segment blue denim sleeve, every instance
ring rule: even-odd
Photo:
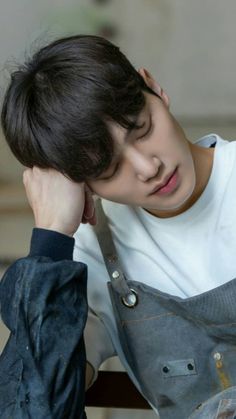
[[[31,255],[14,263],[5,274],[0,285],[1,316],[3,321],[10,331],[10,336],[0,358],[0,419],[24,419],[28,418],[41,419],[81,419],[86,417],[84,410],[85,378],[85,368],[86,360],[83,333],[87,317],[87,269],[86,265],[68,260],[56,261],[47,256]]]
[[[50,230],[39,228],[34,228],[32,233],[30,249],[30,256],[47,256],[54,260],[60,261],[58,260],[72,259],[75,239],[73,238],[58,232]]]

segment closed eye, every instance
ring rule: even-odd
[[[113,171],[111,175],[104,177],[100,178],[100,180],[104,181],[104,180],[106,181],[111,179],[118,173],[120,166],[120,162],[117,162]]]
[[[137,137],[137,140],[143,139],[151,132],[152,128],[152,123],[151,114],[149,120],[149,125],[147,131],[143,134],[142,135]],[[145,124],[144,122],[140,128],[142,128]]]
[[[108,181],[112,179],[116,174],[118,174],[121,164],[121,163],[122,162],[118,161],[115,166],[113,171],[112,174],[109,175],[105,177],[100,178],[100,180],[104,181]],[[153,127],[152,122],[152,118],[150,113],[149,119],[149,123],[148,128],[146,132],[140,136],[136,137],[137,140],[141,140],[146,138],[151,132]],[[142,129],[145,126],[145,122],[139,126],[138,130]]]

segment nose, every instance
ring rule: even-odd
[[[139,180],[145,182],[154,177],[158,174],[158,170],[159,171],[161,166],[161,162],[158,157],[154,156],[147,156],[137,150],[138,149],[132,148],[134,149],[130,149],[126,156],[130,163],[134,169],[137,176]]]

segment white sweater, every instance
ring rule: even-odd
[[[126,278],[144,283],[161,291],[185,298],[201,293],[219,286],[236,277],[236,142],[228,142],[213,134],[199,140],[198,145],[208,146],[212,143],[217,142],[215,149],[212,173],[204,191],[196,203],[189,209],[183,213],[171,218],[156,218],[141,208],[118,204],[103,200],[103,208],[108,218],[113,237],[123,268]],[[129,374],[135,383],[139,387],[126,361],[120,345],[110,300],[106,284],[109,278],[104,265],[100,249],[93,229],[87,225],[81,225],[75,236],[76,242],[74,254],[74,259],[86,263],[88,267],[88,298],[90,311],[85,333],[86,348],[88,361],[92,364],[96,371],[102,362],[111,356],[117,354]]]

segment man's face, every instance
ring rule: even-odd
[[[195,188],[196,178],[193,160],[189,144],[182,130],[169,111],[166,101],[152,94],[144,93],[146,100],[145,106],[138,118],[138,124],[143,126],[128,133],[127,130],[112,122],[110,127],[115,143],[115,155],[112,163],[106,172],[94,180],[87,183],[93,192],[103,198],[119,203],[142,207],[159,216],[164,216],[181,207],[191,196]]]

